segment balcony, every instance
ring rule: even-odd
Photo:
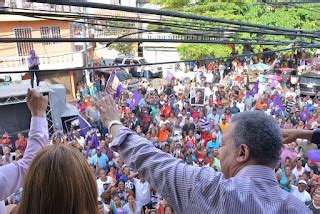
[[[11,9],[27,9],[38,10],[42,10],[46,12],[83,12],[83,9],[78,7],[69,6],[63,5],[57,5],[47,4],[32,2],[27,2],[27,0],[3,0],[5,1],[4,5],[6,6],[4,7],[8,7]]]
[[[77,67],[83,67],[85,64],[84,57],[84,53],[82,52],[75,52],[71,53],[67,53],[58,55],[39,55],[40,64],[39,68],[41,69],[39,70],[58,69],[65,69]],[[23,71],[28,70],[27,59],[29,57],[12,57],[8,58],[2,58],[0,61],[0,75],[2,70],[2,72],[11,71]]]

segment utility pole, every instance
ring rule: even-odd
[[[88,67],[88,43],[86,42],[84,42],[84,49],[83,47],[84,55],[84,61],[85,67]],[[88,33],[87,32],[88,29],[87,24],[87,19],[83,19],[84,25],[83,23],[82,30],[82,36],[83,38],[87,38]],[[85,83],[88,85],[91,81],[90,80],[90,71],[88,71],[87,68],[84,72],[85,79]],[[84,11],[82,12],[87,13],[87,9],[85,6],[83,9]]]

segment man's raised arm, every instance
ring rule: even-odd
[[[111,96],[107,96],[102,100],[98,101],[96,105],[101,114],[103,123],[108,127],[111,126],[111,130],[112,136],[116,136],[110,146],[116,151],[117,151],[127,164],[131,167],[138,170],[144,178],[146,180],[167,200],[171,206],[180,213],[183,213],[183,209],[188,202],[190,202],[190,198],[196,185],[202,181],[211,178],[211,183],[214,182],[218,183],[222,176],[221,174],[217,174],[212,168],[205,168],[193,167],[183,163],[179,160],[166,153],[163,152],[153,146],[152,143],[141,137],[129,129],[116,122],[120,119],[116,109],[115,104]]]

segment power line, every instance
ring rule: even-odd
[[[195,15],[189,14],[179,13],[170,11],[158,10],[142,8],[136,8],[124,6],[105,4],[89,2],[81,2],[61,0],[35,0],[31,2],[45,3],[74,6],[81,7],[95,8],[113,10],[123,11],[128,12],[132,12],[144,14],[151,14],[155,15],[173,17],[189,19],[203,21],[228,24],[244,26],[261,28],[269,30],[280,31],[292,32],[309,33],[313,34],[314,32],[310,31],[290,29],[278,27],[256,24],[245,22],[234,21],[215,18],[212,18]]]
[[[194,43],[217,44],[235,44],[258,45],[288,45],[291,43],[279,42],[263,42],[265,41],[258,42],[236,41],[214,40],[203,40],[198,38],[196,39],[150,39],[130,38],[122,38],[115,42],[138,42],[140,43],[145,42],[156,43],[160,42],[175,43]],[[114,40],[116,38],[0,38],[0,43],[6,43],[17,42],[21,43],[26,42],[33,42],[37,43],[48,42],[67,42],[65,43],[72,42],[97,42],[101,43],[106,42],[110,42]]]
[[[168,64],[185,63],[189,62],[210,61],[214,61],[231,59],[238,58],[251,57],[249,56],[260,55],[271,54],[285,51],[298,49],[301,48],[320,48],[320,45],[302,45],[304,46],[289,47],[270,51],[266,51],[254,53],[252,53],[222,57],[217,58],[213,57],[204,59],[192,60],[184,60],[174,61],[164,62],[154,63],[136,64],[133,66],[138,67],[144,66],[161,65]],[[65,72],[76,71],[91,70],[108,69],[121,68],[125,68],[132,67],[132,65],[118,65],[114,66],[110,66],[90,67],[79,67],[64,69],[56,69],[40,70],[42,71],[36,70],[32,70],[35,72],[44,72],[42,73],[51,72]],[[6,71],[0,72],[3,74],[23,73],[30,72],[30,70],[25,70],[23,71]]]
[[[271,40],[273,41],[263,39],[263,38],[254,37],[246,38],[237,37],[233,36],[221,35],[222,32],[201,32],[203,33],[195,32],[183,32],[166,29],[159,29],[149,30],[141,28],[133,27],[127,27],[119,25],[100,24],[96,23],[90,23],[82,21],[66,20],[55,18],[51,18],[39,16],[35,16],[32,14],[23,14],[23,16],[33,17],[38,18],[40,18],[48,20],[53,20],[69,22],[81,24],[89,24],[95,26],[102,26],[107,27],[118,28],[133,29],[146,32],[153,32],[168,33],[180,35],[202,36],[205,38],[205,37],[209,38],[213,37],[214,38],[222,38],[226,39],[227,38],[245,40],[260,40],[264,42],[284,42],[288,43],[291,41],[284,41],[286,40],[281,41]],[[214,33],[219,33],[217,34],[212,34]]]
[[[314,35],[305,34],[300,32],[300,33],[277,32],[273,31],[268,31],[258,30],[260,29],[255,30],[243,28],[234,29],[234,28],[205,28],[207,29],[213,29],[208,31],[204,30],[204,31],[209,33],[216,32],[220,33],[224,32],[231,33],[231,32],[236,33],[250,33],[262,35],[265,34],[270,35],[294,37],[304,38],[311,38],[315,39],[320,37],[320,35],[318,32],[314,32]],[[125,22],[132,22],[145,23],[164,26],[168,26],[176,28],[180,28],[188,30],[188,31],[193,30],[200,30],[200,28],[192,28],[180,25],[173,24],[167,24],[164,22],[153,22],[141,20],[134,19],[130,19],[126,18],[127,19],[121,19],[113,17],[114,18],[100,17],[91,17],[89,16],[85,19],[104,20],[118,21]],[[49,18],[45,16],[50,16],[61,17],[61,15],[59,14],[53,14],[49,13],[47,14],[39,13],[35,13],[39,15],[37,17],[34,13],[34,15],[30,15],[30,13],[16,12],[13,13],[28,16],[46,19],[47,18]],[[69,15],[67,16],[63,15],[63,17],[70,18],[83,18],[86,16],[79,16]],[[0,11],[0,14],[11,14],[11,12],[5,11]],[[118,27],[114,24],[113,27]],[[112,25],[107,24],[111,27],[112,27]],[[99,25],[97,24],[91,24],[94,25]],[[68,20],[66,21],[70,21],[72,20]],[[206,27],[200,26],[204,28]],[[216,31],[211,31],[214,30]]]

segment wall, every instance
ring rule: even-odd
[[[42,73],[41,75],[41,79],[46,81],[52,84],[63,84],[66,89],[66,99],[69,100],[75,99],[75,92],[76,83],[80,81],[81,78],[82,80],[82,72],[80,71],[70,71],[68,72],[50,72]]]
[[[15,38],[14,32],[14,28],[19,28],[28,27],[32,28],[32,38],[41,38],[40,31],[40,27],[49,26],[59,26],[60,28],[61,37],[70,37],[70,24],[67,22],[58,21],[44,20],[39,20],[37,21],[14,21],[0,22],[0,37],[3,38],[7,37],[8,38]],[[34,49],[38,55],[55,54],[61,54],[65,52],[73,52],[73,47],[71,43],[61,43],[45,45],[41,43],[34,43],[33,45]],[[0,43],[0,58],[14,57],[18,57],[16,43]]]

